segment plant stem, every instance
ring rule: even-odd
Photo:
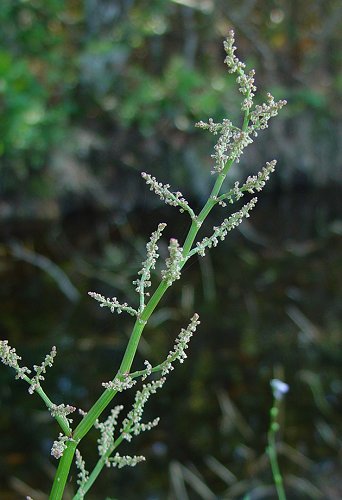
[[[286,500],[285,489],[284,491],[283,481],[278,462],[277,454],[276,433],[279,428],[279,424],[277,422],[277,417],[279,413],[279,410],[276,399],[270,412],[271,419],[270,428],[268,434],[268,448],[267,450],[269,457],[273,478],[279,500]]]
[[[63,432],[66,436],[70,437],[72,433],[69,423],[66,417],[57,415],[53,418],[57,421],[61,428]],[[39,386],[35,388],[35,392],[40,396],[46,405],[49,410],[53,410],[54,404],[50,399],[42,388],[43,387]],[[21,376],[28,384],[32,385],[33,383],[31,379],[26,375]]]
[[[74,440],[70,440],[66,443],[66,447],[60,461],[56,473],[55,478],[49,498],[51,500],[59,500],[63,498],[63,495],[66,484],[68,478],[69,472],[73,459],[78,443],[78,442]]]

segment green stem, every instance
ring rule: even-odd
[[[63,432],[66,436],[70,437],[72,433],[69,423],[66,417],[65,416],[61,416],[55,415],[57,416],[53,417],[57,421],[61,428]],[[35,388],[35,392],[40,396],[49,410],[53,410],[53,409],[55,405],[54,404],[49,398],[41,386],[39,386]],[[24,375],[23,374],[22,379],[32,386],[33,385],[33,381],[28,376]]]
[[[55,478],[49,498],[51,500],[58,500],[63,498],[63,495],[66,484],[68,478],[69,472],[73,459],[78,443],[77,441],[73,440],[69,440],[66,444],[66,448],[60,461],[56,473]]]
[[[164,295],[169,285],[163,280],[155,291],[144,309],[136,321],[129,340],[117,375],[121,375],[129,372],[133,362],[145,324]],[[185,264],[188,256],[201,225],[217,202],[216,198],[227,175],[234,162],[234,158],[231,158],[217,178],[209,198],[197,218],[193,220],[183,246],[183,255],[184,259],[181,268]],[[74,439],[78,444],[93,426],[96,420],[118,392],[107,388],[95,403],[76,428],[73,434]],[[50,500],[61,500],[64,490],[58,487],[64,480],[64,485],[70,469],[74,453],[77,445],[73,446],[69,445],[61,457],[54,481],[51,495],[54,493],[56,496],[50,496]],[[249,121],[249,114],[246,110],[244,117],[242,131],[246,132]]]
[[[271,418],[270,428],[268,434],[268,452],[272,473],[273,478],[279,500],[286,500],[285,489],[284,491],[283,481],[278,462],[277,452],[276,435],[279,425],[277,422],[277,418],[279,411],[276,399],[272,408],[270,412]]]

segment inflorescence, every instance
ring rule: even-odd
[[[201,256],[204,256],[207,248],[216,247],[219,241],[219,240],[223,241],[227,235],[229,231],[241,224],[242,220],[246,218],[250,217],[250,212],[255,206],[258,198],[253,198],[247,203],[237,212],[233,213],[229,218],[224,219],[220,226],[213,228],[214,232],[210,237],[206,237],[201,241],[196,243],[196,248],[192,249],[189,255],[197,253]]]
[[[244,111],[249,111],[253,104],[253,98],[257,89],[254,84],[254,80],[255,72],[253,69],[247,74],[245,72],[245,64],[239,60],[235,54],[236,46],[234,45],[235,41],[234,31],[230,29],[228,36],[224,42],[224,49],[226,53],[226,57],[224,62],[227,64],[229,73],[237,73],[238,75],[236,80],[239,85],[239,90],[244,97],[244,99],[241,108]]]
[[[54,418],[58,416],[67,418],[68,415],[76,411],[76,407],[70,405],[60,404],[61,405],[52,404],[52,405],[49,409],[49,410],[51,414]],[[68,418],[68,422],[72,423],[72,419]]]
[[[54,359],[57,353],[56,348],[57,347],[53,346],[49,354],[46,355],[44,361],[40,364],[42,365],[35,365],[34,364],[33,369],[36,373],[36,374],[31,380],[31,384],[29,388],[29,393],[32,394],[36,389],[40,387],[40,382],[45,380],[44,375],[45,374],[48,367],[52,367]]]
[[[32,394],[41,387],[40,382],[45,380],[44,376],[48,367],[52,367],[54,359],[57,353],[56,347],[53,346],[49,354],[46,355],[44,361],[39,365],[34,365],[33,370],[36,374],[32,377],[28,377],[32,372],[32,370],[25,366],[20,366],[19,362],[22,358],[16,353],[16,349],[11,347],[8,342],[8,340],[0,340],[0,356],[2,363],[11,367],[17,372],[16,377],[18,379],[22,379],[29,383],[28,393]]]
[[[16,349],[11,347],[8,342],[8,340],[0,340],[0,355],[2,363],[11,367],[17,372],[16,377],[18,379],[24,379],[27,375],[31,373],[31,370],[27,367],[21,367],[18,362],[23,359],[16,353]]]
[[[188,212],[192,220],[196,218],[196,217],[187,200],[183,196],[183,194],[179,191],[174,192],[170,191],[170,184],[163,184],[157,181],[157,179],[149,174],[142,171],[142,176],[145,181],[150,188],[150,191],[154,191],[166,204],[177,207],[178,206],[181,213]]]
[[[187,328],[181,330],[175,341],[173,349],[169,353],[164,361],[153,368],[149,361],[145,360],[144,364],[146,368],[140,371],[115,377],[113,381],[102,384],[108,389],[118,391],[122,391],[131,388],[136,382],[136,378],[140,377],[144,380],[156,372],[161,372],[162,378],[144,384],[141,389],[136,392],[135,399],[132,408],[123,421],[120,428],[120,436],[127,441],[131,441],[133,435],[136,436],[143,432],[150,430],[160,422],[158,417],[149,422],[145,423],[141,422],[145,405],[152,394],[162,387],[165,382],[165,375],[169,374],[174,368],[173,363],[178,360],[181,364],[187,357],[186,351],[189,345],[190,340],[200,322],[198,314],[194,313]],[[117,426],[118,416],[123,409],[122,405],[115,407],[104,422],[97,421],[95,426],[100,432],[100,436],[98,440],[98,450],[100,456],[108,467],[111,465],[121,467],[125,465],[134,465],[145,458],[143,457],[130,457],[126,456],[122,457],[117,453],[114,457],[111,456],[117,445],[114,435]],[[54,445],[58,451],[64,446],[65,442],[60,440]]]
[[[89,473],[86,469],[85,467],[85,463],[79,450],[77,449],[76,448],[75,457],[75,461],[78,471],[79,469],[77,483],[79,487],[78,492],[79,495],[81,499],[83,499],[85,494],[84,488],[89,478]]]
[[[234,162],[238,163],[245,148],[253,142],[259,131],[268,127],[269,120],[276,115],[287,102],[283,100],[275,101],[273,96],[268,92],[266,102],[260,105],[255,105],[253,100],[256,92],[254,69],[246,73],[244,64],[236,55],[234,32],[230,31],[224,45],[226,56],[225,60],[229,73],[235,73],[239,91],[243,97],[241,108],[244,114],[243,123],[240,129],[227,119],[217,124],[211,117],[207,122],[201,121],[196,124],[197,127],[208,131],[217,137],[212,156],[213,162],[212,173],[217,174],[218,178],[206,205],[197,216],[180,191],[170,191],[170,184],[162,184],[153,176],[144,172],[142,176],[151,191],[155,192],[166,204],[176,207],[182,212],[187,212],[191,219],[191,228],[183,248],[175,237],[170,239],[164,268],[161,272],[161,281],[168,287],[180,278],[183,266],[190,257],[196,254],[204,256],[207,249],[215,246],[227,236],[228,232],[239,225],[244,218],[248,218],[257,201],[255,197],[243,205],[241,209],[227,216],[219,226],[214,226],[212,234],[196,242],[197,232],[211,209],[217,204],[224,207],[237,201],[247,193],[253,194],[262,190],[274,170],[276,163],[275,159],[269,162],[255,175],[249,176],[242,185],[238,182],[227,192],[219,194],[229,169]],[[94,425],[99,431],[98,449],[102,465],[121,467],[126,466],[133,466],[146,459],[142,456],[120,456],[115,450],[124,439],[130,441],[132,437],[158,425],[159,417],[143,424],[142,419],[144,407],[150,396],[163,386],[166,375],[172,371],[176,361],[183,362],[187,356],[186,352],[189,342],[199,323],[199,316],[195,312],[187,328],[181,330],[165,360],[154,366],[145,359],[144,369],[130,373],[117,373],[113,380],[102,384],[109,391],[120,392],[130,389],[136,384],[139,377],[143,380],[157,372],[161,373],[162,378],[145,383],[136,393],[132,408],[123,420],[116,439],[115,436],[119,414],[124,408],[120,405],[115,407],[104,422],[96,421]],[[17,378],[25,380],[29,385],[29,393],[38,392],[46,403],[52,416],[62,423],[61,427],[67,435],[60,433],[58,439],[52,445],[51,454],[57,459],[62,456],[72,435],[68,415],[76,410],[73,406],[61,404],[57,405],[50,401],[40,387],[47,369],[52,366],[56,352],[55,346],[41,364],[33,366],[34,376],[28,377],[33,372],[29,368],[20,366],[21,358],[5,339],[0,344],[0,358],[3,363],[15,369]],[[166,223],[159,223],[157,230],[153,232],[146,246],[146,257],[136,279],[133,283],[139,295],[139,305],[136,309],[125,303],[120,303],[116,297],[108,298],[96,292],[88,292],[100,305],[118,313],[126,312],[137,319],[140,334],[148,316],[145,311],[145,299],[150,294],[145,290],[152,286],[151,272],[155,270],[159,252],[159,241],[166,226]],[[76,464],[79,470],[77,482],[79,486],[78,497],[82,499],[89,477],[82,455],[76,449]],[[274,379],[271,383],[275,398],[280,399],[288,390],[287,384]],[[79,412],[86,419],[86,412]]]
[[[214,148],[214,152],[211,156],[215,161],[212,172],[212,174],[224,172],[227,162],[232,161],[238,162],[245,148],[253,141],[248,133],[234,126],[230,120],[225,119],[220,123],[216,123],[210,118],[208,122],[201,121],[196,123],[196,127],[209,131],[215,135],[220,135]]]
[[[54,458],[59,459],[63,454],[66,448],[66,442],[67,442],[69,438],[61,433],[59,433],[58,439],[54,441],[51,450],[51,454]]]
[[[127,312],[129,314],[133,316],[138,316],[138,311],[131,307],[126,303],[119,303],[119,302],[116,297],[111,298],[113,299],[107,298],[98,293],[94,292],[88,292],[89,295],[100,303],[100,307],[108,307],[112,313],[113,312],[116,311],[119,315],[123,312]]]
[[[180,274],[181,268],[183,261],[183,248],[179,244],[177,239],[173,238],[170,241],[168,248],[169,252],[169,257],[165,260],[166,265],[166,269],[161,272],[162,277],[166,282],[168,286],[171,286],[174,281],[180,279]]]
[[[141,313],[144,308],[144,297],[149,295],[149,293],[144,291],[146,288],[151,286],[151,270],[155,270],[156,263],[159,256],[158,251],[158,242],[166,225],[165,223],[160,223],[156,231],[152,233],[150,240],[146,246],[146,252],[147,258],[142,264],[142,269],[137,273],[141,277],[134,281],[133,280],[133,284],[136,285],[136,290],[139,294],[140,298],[140,304],[139,313]]]
[[[143,456],[136,456],[132,457],[128,456],[121,456],[117,453],[113,456],[111,456],[113,452],[121,441],[123,439],[131,441],[133,435],[137,436],[142,432],[150,430],[160,422],[158,417],[149,422],[145,423],[141,422],[143,414],[144,407],[150,396],[163,386],[166,378],[162,378],[143,385],[141,390],[136,392],[135,399],[132,408],[122,422],[119,433],[119,437],[115,439],[115,433],[118,421],[118,416],[123,409],[122,405],[116,406],[104,422],[96,421],[95,426],[100,432],[100,436],[98,440],[98,450],[100,457],[104,462],[107,467],[116,466],[120,468],[127,465],[133,466],[145,459]]]

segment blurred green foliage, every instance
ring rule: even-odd
[[[258,86],[273,85],[275,96],[289,98],[288,119],[295,117],[300,130],[305,130],[305,139],[290,135],[292,157],[286,142],[280,154],[287,163],[292,163],[304,143],[308,142],[306,150],[301,152],[303,166],[314,165],[315,159],[324,148],[333,159],[336,154],[336,122],[339,112],[337,102],[341,93],[341,80],[337,74],[341,59],[341,33],[337,26],[342,13],[338,1],[280,0],[265,3],[229,1],[229,10],[222,0],[175,1],[153,0],[73,0],[68,2],[56,0],[2,0],[0,7],[0,106],[2,118],[0,124],[0,142],[1,194],[10,198],[30,196],[60,196],[58,175],[50,166],[63,160],[55,152],[67,151],[73,162],[81,165],[74,178],[84,170],[105,186],[116,177],[122,157],[129,151],[132,158],[121,165],[123,174],[130,168],[153,163],[158,175],[158,164],[175,165],[174,176],[178,180],[181,175],[177,164],[191,176],[192,164],[207,153],[209,147],[203,143],[203,137],[192,130],[194,122],[211,116],[220,119],[227,111],[234,116],[235,106],[229,79],[224,72],[221,42],[231,25],[237,32],[241,54],[258,70]],[[85,154],[75,134],[75,129],[93,133],[103,141],[101,147],[91,145]],[[322,117],[328,120],[317,136],[308,125]],[[112,160],[100,167],[98,162],[110,156]],[[280,136],[269,138],[270,143],[281,140]],[[334,178],[334,172],[325,175]]]
[[[18,183],[26,181],[32,173],[44,167],[49,151],[63,136],[63,128],[71,112],[71,107],[65,79],[65,68],[67,64],[65,32],[61,28],[58,18],[64,8],[64,2],[54,0],[29,2],[5,0],[0,5],[1,39],[0,64],[0,102],[2,114],[0,125],[0,149],[2,173],[2,185],[5,193],[15,191]]]

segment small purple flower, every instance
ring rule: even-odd
[[[273,395],[276,400],[281,400],[285,394],[289,391],[289,385],[282,381],[278,379],[272,379],[270,383],[273,391]]]

